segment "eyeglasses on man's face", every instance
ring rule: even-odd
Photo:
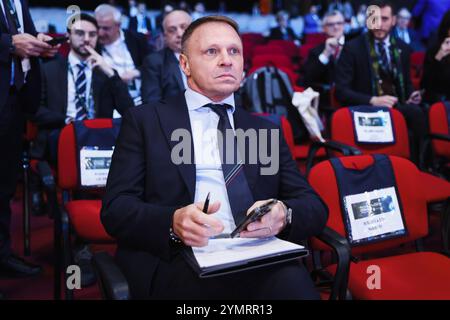
[[[327,27],[339,27],[344,25],[344,22],[342,21],[338,22],[326,23],[325,26]]]

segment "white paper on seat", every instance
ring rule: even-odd
[[[102,187],[106,185],[107,178],[109,171],[113,150],[100,150],[95,147],[83,147],[80,151],[80,166],[81,186],[95,186]]]
[[[355,131],[356,131],[356,138],[357,142],[365,143],[390,143],[394,142],[394,138],[392,125],[390,113],[387,111],[381,111],[376,112],[359,112],[355,111],[353,114]]]

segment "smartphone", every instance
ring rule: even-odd
[[[64,36],[60,36],[62,37],[56,37],[50,40],[46,41],[45,42],[50,45],[53,46],[67,42],[68,38],[69,37]]]
[[[260,219],[261,218],[266,214],[271,211],[272,207],[277,203],[277,200],[273,199],[266,203],[261,206],[256,208],[248,214],[244,220],[230,233],[230,237],[233,238],[237,236],[241,231],[245,230],[248,225],[253,222]]]

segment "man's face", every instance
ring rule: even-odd
[[[410,18],[409,16],[400,14],[397,18],[397,27],[403,30],[404,29],[408,29],[409,24],[410,22]]]
[[[164,33],[164,37],[167,48],[168,47],[175,52],[181,52],[181,42],[182,36],[184,32],[191,22],[191,17],[186,13],[182,11],[174,11],[165,17],[163,23]]]
[[[327,35],[328,37],[335,38],[339,38],[343,35],[345,22],[343,16],[339,15],[334,15],[336,16],[330,16],[325,19],[324,24],[324,31]]]
[[[392,8],[388,6],[381,8],[380,12],[381,16],[381,28],[379,29],[373,29],[372,32],[374,36],[377,40],[384,40],[390,33],[392,29],[395,25],[396,23],[396,19],[394,15],[393,16]]]
[[[120,34],[120,23],[116,23],[113,16],[111,15],[107,15],[109,16],[96,16],[96,18],[99,28],[98,32],[99,34],[99,40],[101,44],[106,45],[110,44],[117,40],[119,38]]]
[[[234,29],[229,24],[218,22],[210,22],[198,27],[191,36],[186,45],[186,52],[180,56],[180,64],[188,79],[188,83],[190,88],[206,96],[212,100],[217,102],[226,98],[238,89],[242,80],[243,70],[243,49],[241,39]]]
[[[280,26],[280,27],[285,28],[288,26],[288,17],[287,15],[283,15],[278,18],[278,22]]]
[[[90,55],[88,51],[86,50],[86,46],[90,46],[91,48],[95,48],[97,43],[98,34],[97,29],[95,25],[88,21],[83,20],[79,20],[73,24],[69,34],[69,40],[71,48],[74,51],[79,55],[83,57],[86,57]]]

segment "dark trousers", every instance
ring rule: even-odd
[[[148,297],[136,297],[151,299],[200,299],[205,300],[253,299],[272,300],[276,299],[291,300],[306,300],[321,299],[305,267],[298,261],[289,262],[226,275],[209,278],[200,278],[186,262],[180,253],[169,263],[161,260],[153,277],[150,293]]]
[[[418,165],[420,157],[419,156],[424,139],[428,131],[427,117],[427,113],[422,107],[418,105],[404,104],[400,104],[395,107],[403,114],[406,121],[409,133],[409,140],[411,159],[414,163]]]
[[[0,110],[0,202],[0,259],[11,253],[10,232],[11,211],[10,206],[10,202],[15,192],[17,180],[19,172],[22,146],[22,137],[24,125],[24,117],[19,105],[17,93],[15,91],[11,91],[5,105]]]

